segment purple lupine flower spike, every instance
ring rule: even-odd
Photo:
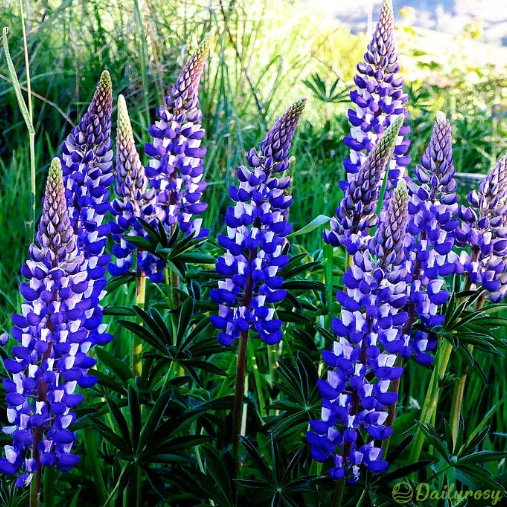
[[[151,224],[163,219],[164,213],[157,204],[156,190],[152,188],[147,188],[148,183],[144,169],[135,146],[135,140],[124,96],[119,94],[118,101],[117,152],[116,165],[116,193],[119,197],[112,202],[111,211],[116,220],[111,224],[111,229],[115,243],[113,250],[116,260],[115,264],[109,264],[110,273],[116,276],[128,272],[133,265],[132,254],[138,248],[128,241],[128,236],[147,236],[141,224],[138,219],[141,218]],[[164,262],[147,252],[138,252],[137,267],[148,276],[157,277],[163,276]]]
[[[328,367],[327,380],[319,380],[318,386],[323,398],[321,420],[311,420],[311,430],[307,435],[313,458],[322,463],[331,457],[334,463],[329,473],[334,480],[345,478],[350,482],[358,481],[362,466],[374,473],[382,473],[387,467],[387,462],[382,459],[382,451],[376,442],[390,437],[392,429],[384,424],[388,416],[387,408],[397,401],[397,393],[389,391],[390,383],[402,375],[404,369],[396,364],[397,357],[406,350],[410,350],[410,337],[403,331],[408,314],[401,310],[407,302],[407,283],[408,275],[404,244],[408,219],[408,194],[405,181],[400,179],[391,199],[384,219],[364,252],[359,251],[354,255],[352,267],[345,273],[343,280],[346,290],[337,292],[337,299],[342,308],[341,319],[333,319],[332,328],[338,339],[334,344],[332,350],[323,352],[323,358]]]
[[[145,145],[145,152],[151,159],[146,171],[150,184],[158,191],[158,200],[165,212],[165,226],[169,232],[177,223],[185,234],[193,234],[197,237],[207,237],[208,229],[201,229],[202,219],[192,218],[205,211],[208,205],[200,200],[207,185],[203,180],[203,160],[207,149],[201,146],[201,142],[206,133],[200,124],[202,113],[199,107],[198,86],[207,56],[215,36],[208,34],[197,50],[186,64],[165,100],[165,106],[159,107],[157,111],[158,121],[151,125],[149,131],[154,141]]]
[[[400,114],[391,123],[363,163],[359,171],[345,190],[343,199],[336,211],[336,217],[333,217],[330,224],[331,230],[324,231],[323,236],[325,242],[333,246],[344,246],[352,256],[359,249],[365,249],[368,238],[368,231],[378,223],[377,208],[382,184],[384,180],[387,166],[393,154],[404,117]]]
[[[22,471],[16,483],[19,487],[30,482],[34,473],[40,473],[41,466],[54,466],[61,471],[69,471],[79,460],[79,456],[71,453],[76,436],[68,429],[77,416],[72,410],[82,401],[83,395],[74,393],[77,386],[84,388],[94,385],[98,379],[86,373],[97,362],[86,354],[92,345],[86,316],[90,309],[90,301],[87,295],[90,284],[87,271],[82,269],[85,260],[78,248],[78,239],[75,234],[68,214],[60,160],[56,157],[51,163],[43,206],[43,213],[34,242],[30,247],[30,258],[20,271],[28,282],[21,284],[20,290],[25,302],[22,306],[22,313],[14,315],[12,335],[19,344],[11,349],[15,359],[5,359],[4,366],[13,377],[4,379],[3,384],[6,391],[7,415],[10,426],[2,428],[4,433],[12,435],[13,443],[5,446],[5,458],[0,458],[0,472],[10,475]]]
[[[360,62],[357,67],[359,73],[354,80],[357,87],[350,95],[357,108],[348,110],[349,121],[352,125],[350,135],[343,140],[350,149],[350,155],[344,163],[348,178],[342,184],[343,191],[354,179],[364,162],[384,131],[398,115],[408,116],[404,106],[409,97],[403,93],[404,79],[398,76],[399,66],[394,44],[394,14],[391,0],[383,0],[380,17],[371,41],[364,56],[364,62]],[[388,190],[396,185],[398,178],[404,175],[405,169],[412,159],[406,155],[410,144],[409,140],[404,138],[409,132],[409,126],[402,126],[394,151],[394,158],[390,165],[388,176]]]
[[[288,264],[288,257],[282,254],[282,249],[292,228],[287,221],[287,211],[293,199],[286,191],[291,185],[290,177],[283,175],[289,167],[289,151],[294,133],[305,105],[306,99],[299,99],[280,117],[261,143],[260,150],[252,149],[248,155],[248,168],[242,165],[238,170],[239,186],[231,186],[228,193],[236,204],[228,208],[226,214],[227,236],[220,235],[217,239],[226,252],[217,262],[216,269],[226,279],[219,282],[219,288],[210,291],[210,296],[219,306],[219,315],[212,316],[212,322],[220,330],[219,341],[222,346],[231,345],[241,332],[250,329],[258,332],[260,338],[267,344],[277,344],[282,338],[281,321],[274,318],[274,310],[269,304],[281,302],[286,296],[286,290],[282,289],[283,279],[278,273]]]
[[[471,252],[465,263],[465,269],[471,282],[475,284],[481,284],[489,293],[488,298],[494,302],[499,302],[504,298],[507,292],[507,153],[497,163],[479,186],[479,192],[473,190],[468,197],[469,206],[460,206],[459,215],[462,222],[460,227],[456,232],[456,240],[462,246],[471,246]]]
[[[428,352],[435,349],[438,342],[437,337],[426,330],[436,326],[443,324],[445,316],[439,313],[440,307],[447,302],[450,293],[443,288],[444,277],[453,273],[462,273],[463,269],[460,259],[453,250],[455,231],[459,224],[457,217],[458,208],[456,190],[455,169],[453,164],[451,126],[442,112],[438,112],[429,146],[414,171],[418,183],[409,182],[410,199],[409,210],[411,217],[408,232],[413,236],[418,236],[417,244],[413,250],[412,268],[411,301],[409,305],[409,327],[417,314],[425,330],[414,330],[413,345],[416,360],[423,364],[430,364],[434,359]]]
[[[104,332],[105,327],[102,323],[102,309],[98,304],[105,294],[104,288],[107,283],[106,276],[106,268],[110,260],[110,255],[104,252],[110,228],[104,221],[110,207],[109,198],[109,188],[114,179],[113,168],[113,155],[111,134],[112,84],[108,71],[103,71],[92,100],[84,116],[62,145],[62,158],[63,179],[66,192],[68,211],[71,224],[78,239],[78,248],[83,253],[86,263],[82,268],[88,271],[89,286],[87,295],[92,307],[86,315],[93,343],[104,344],[111,340],[112,336]]]

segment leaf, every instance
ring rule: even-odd
[[[489,420],[494,414],[503,402],[505,402],[507,399],[506,397],[504,397],[496,403],[486,414],[482,417],[480,422],[469,437],[469,442],[474,439],[479,432],[483,431],[484,426],[485,427]]]
[[[128,404],[130,411],[132,427],[131,436],[132,443],[132,447],[135,454],[137,450],[138,441],[141,429],[141,409],[137,392],[132,385],[128,385]]]
[[[109,368],[114,374],[118,376],[121,380],[126,381],[133,377],[129,367],[124,362],[119,360],[114,356],[102,348],[100,347],[95,347],[95,353],[99,361]]]
[[[241,436],[241,441],[254,465],[254,469],[260,473],[266,480],[267,484],[273,484],[273,478],[270,470],[263,458],[256,449],[253,445],[245,436]]]
[[[301,235],[307,234],[313,231],[319,227],[330,222],[331,218],[324,215],[319,215],[309,223],[297,231],[292,233],[287,236],[288,238]]]
[[[129,428],[126,420],[117,404],[111,399],[106,399],[106,403],[109,408],[118,428],[123,439],[130,451],[132,447]]]
[[[183,303],[180,310],[178,322],[177,338],[177,342],[180,343],[185,333],[189,328],[189,324],[193,314],[193,302],[192,298],[188,297]]]
[[[167,452],[182,451],[198,445],[206,443],[214,439],[213,437],[204,435],[186,435],[178,437],[164,439],[160,444],[150,448],[150,452],[145,453],[144,456],[151,455],[155,451],[159,454],[164,454]]]
[[[104,315],[125,316],[135,316],[136,314],[134,310],[130,307],[124,306],[117,306],[109,305],[104,308]]]
[[[302,291],[316,290],[321,292],[325,292],[326,288],[324,284],[320,282],[312,280],[290,280],[283,283],[283,288],[289,290],[304,290]]]
[[[502,452],[500,451],[496,452],[492,451],[481,451],[474,453],[459,459],[459,463],[484,463],[492,461],[498,461],[503,458],[507,456],[507,451]]]
[[[151,410],[148,418],[141,432],[139,439],[138,449],[141,453],[148,440],[152,435],[154,431],[161,419],[166,409],[170,399],[171,393],[170,389],[160,394],[154,406]]]
[[[416,424],[420,427],[422,431],[425,435],[430,443],[434,446],[438,453],[448,462],[450,453],[446,445],[440,438],[434,427],[429,424],[423,424],[416,420]]]
[[[135,280],[137,278],[132,274],[126,274],[124,275],[116,276],[111,279],[107,284],[105,288],[108,293],[114,292],[118,288],[123,285],[127,284]]]
[[[434,461],[430,460],[422,460],[417,462],[409,464],[410,465],[403,466],[394,471],[389,473],[382,476],[382,481],[391,482],[389,481],[395,480],[401,478],[407,477],[411,474],[430,465]]]
[[[129,237],[125,238],[127,241],[135,246],[139,249],[147,251],[151,253],[155,253],[155,246],[150,242],[144,238],[140,236],[127,236]]]
[[[123,320],[119,320],[118,323],[123,327],[127,329],[135,334],[142,339],[147,343],[166,355],[167,353],[167,349],[165,345],[158,336],[153,334],[149,330],[137,323],[129,321]]]

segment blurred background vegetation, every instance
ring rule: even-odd
[[[229,200],[227,190],[237,166],[243,162],[246,151],[260,142],[264,130],[297,98],[304,95],[310,99],[292,151],[296,159],[292,167],[295,204],[291,207],[291,219],[296,230],[319,214],[332,215],[341,195],[337,184],[343,176],[342,161],[348,151],[342,141],[349,128],[346,116],[353,76],[368,42],[368,34],[352,34],[343,22],[309,9],[300,1],[237,0],[46,0],[29,3],[25,13],[36,136],[38,205],[49,162],[89,103],[102,69],[108,69],[113,79],[115,98],[120,92],[126,96],[140,151],[149,138],[146,129],[181,67],[207,31],[214,27],[219,37],[203,77],[200,94],[207,137],[205,180],[210,183],[204,199],[211,204],[204,218],[213,235],[223,227],[222,218]],[[506,148],[507,106],[506,48],[484,64],[473,63],[472,52],[480,54],[483,48],[465,37],[453,40],[445,47],[404,21],[397,28],[398,51],[409,97],[411,156],[417,162],[429,139],[436,110],[443,110],[451,119],[454,128],[456,169],[461,173],[485,173]],[[0,283],[0,331],[10,329],[10,316],[19,306],[19,269],[26,257],[33,230],[30,220],[30,196],[28,139],[2,53],[0,60]],[[10,49],[22,86],[27,84],[19,6],[16,1],[0,0],[3,25],[10,27]],[[319,233],[304,236],[305,247],[311,252],[322,247]],[[424,384],[415,369],[407,384],[424,393]],[[491,389],[482,401],[484,408],[490,407],[500,394]],[[495,363],[491,356],[483,365],[486,376],[494,373]],[[417,407],[417,402],[406,394],[406,407]],[[472,388],[478,396],[482,388],[479,380]],[[499,390],[507,388],[505,377],[497,385]],[[476,404],[477,396],[467,398]]]

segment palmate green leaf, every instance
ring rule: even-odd
[[[252,463],[254,469],[262,475],[262,483],[272,485],[273,483],[273,477],[272,472],[266,463],[264,459],[255,447],[245,436],[241,436],[241,442],[243,446],[247,452],[250,459]]]
[[[119,360],[114,356],[102,348],[98,347],[94,349],[97,356],[98,360],[108,368],[123,381],[127,381],[132,378],[132,374],[129,367],[124,362]]]
[[[390,463],[396,463],[397,460],[407,448],[414,439],[414,435],[408,435],[399,442],[389,453],[387,458],[384,458]]]
[[[167,349],[165,345],[159,337],[151,332],[143,326],[137,323],[120,319],[118,322],[121,326],[127,329],[135,334],[159,351],[163,354],[167,354]]]
[[[229,377],[228,373],[224,370],[218,367],[212,363],[206,361],[194,359],[178,359],[178,363],[185,368],[190,368],[199,369],[213,373],[220,376]]]
[[[498,461],[503,458],[507,457],[507,451],[501,452],[503,451],[479,451],[465,456],[459,459],[458,464],[466,463],[464,464],[471,463],[473,464],[478,463],[484,463],[492,461]]]
[[[158,454],[165,454],[171,452],[183,451],[195,446],[210,442],[214,437],[203,435],[183,435],[183,436],[171,438],[164,438],[160,443],[150,447],[149,450],[144,451],[142,455],[144,458]],[[160,435],[161,432],[156,432],[155,435]]]
[[[151,308],[149,313],[142,308],[138,306],[134,305],[133,308],[136,314],[139,316],[143,323],[144,327],[150,330],[153,335],[162,339],[161,341],[168,344],[172,343],[172,335],[171,331],[164,321],[161,317],[157,310]],[[158,318],[154,318],[156,314]]]
[[[311,323],[310,319],[301,313],[296,311],[290,311],[278,310],[277,313],[278,318],[284,322],[291,323],[300,324],[305,325]]]
[[[104,309],[104,315],[121,316],[135,316],[136,314],[134,310],[130,307],[117,305],[107,305]]]
[[[159,395],[154,406],[150,411],[148,418],[140,434],[138,448],[141,452],[152,435],[155,429],[161,420],[166,410],[170,400],[172,390],[167,390]]]
[[[127,447],[131,450],[132,446],[129,428],[128,424],[118,405],[111,399],[106,399],[106,403],[114,419],[117,428],[120,432],[120,434]]]
[[[284,279],[285,281],[289,280],[294,277],[311,271],[317,267],[321,267],[321,262],[312,261],[307,263],[291,266],[289,265],[285,267],[280,274]],[[306,258],[306,254],[302,256]]]
[[[230,410],[233,408],[233,404],[235,396],[233,395],[229,395],[218,398],[212,400],[195,406],[192,409],[196,411],[207,412],[215,410]],[[244,397],[242,402],[251,404],[252,400],[246,397]]]
[[[481,419],[477,426],[472,432],[468,440],[467,444],[467,448],[473,448],[481,442],[485,436],[485,434],[482,436],[483,433],[487,433],[489,430],[488,422],[491,418],[505,401],[507,401],[507,397],[504,397],[492,406],[488,411]],[[477,439],[481,439],[477,441]]]
[[[288,238],[307,234],[322,226],[330,222],[331,218],[324,215],[319,215],[306,225],[297,231],[292,233],[287,236]]]
[[[154,244],[147,240],[143,237],[139,236],[128,236],[128,243],[130,243],[137,247],[139,249],[150,252],[150,253],[155,254],[156,248]]]
[[[188,330],[193,314],[194,307],[192,298],[189,297],[182,303],[178,318],[177,339],[177,344],[181,343],[186,331]]]
[[[128,389],[128,405],[130,413],[131,429],[131,437],[132,447],[135,454],[137,452],[139,437],[141,430],[142,423],[141,410],[138,394],[136,390],[133,386],[129,384]]]
[[[105,292],[111,293],[123,285],[131,283],[133,281],[135,281],[136,277],[134,274],[126,274],[113,277],[107,284],[105,288]]]
[[[324,284],[320,282],[312,280],[290,280],[284,282],[282,288],[289,290],[298,290],[305,291],[316,290],[321,292],[325,292],[326,288]]]
[[[208,357],[215,354],[219,354],[223,352],[223,348],[217,341],[216,337],[212,337],[201,340],[194,344],[190,344],[187,349],[191,354],[194,357],[204,356]],[[209,325],[209,319],[207,316],[208,323]]]
[[[118,435],[113,431],[99,419],[95,417],[90,417],[93,422],[93,426],[94,430],[96,430],[118,450],[122,452],[127,455],[132,452],[128,442],[125,441],[122,437]]]
[[[381,476],[380,480],[388,482],[402,478],[408,477],[412,474],[428,466],[434,462],[431,460],[421,460],[414,463],[408,465],[402,466],[391,472]]]
[[[97,370],[89,370],[90,375],[96,376],[98,379],[98,385],[99,387],[108,389],[118,393],[122,395],[127,394],[124,386],[108,375],[104,374],[104,373]]]
[[[449,462],[451,454],[447,445],[440,437],[435,429],[432,425],[420,423],[418,420],[416,423],[420,428],[425,435],[428,441],[443,458],[448,462]]]
[[[186,252],[184,253],[178,254],[177,259],[181,262],[196,264],[215,264],[217,259],[208,253],[202,252]]]
[[[474,489],[489,489],[499,491],[501,492],[503,496],[507,496],[507,492],[503,485],[496,481],[488,470],[476,464],[459,464],[455,465],[458,472],[457,478],[466,484],[467,482],[472,484]]]

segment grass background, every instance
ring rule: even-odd
[[[356,63],[361,59],[368,40],[364,34],[353,35],[343,24],[306,10],[300,2],[174,0],[94,1],[46,1],[31,4],[27,15],[28,47],[36,133],[37,201],[39,205],[48,164],[69,131],[85,111],[102,70],[109,69],[113,80],[115,97],[120,93],[126,96],[139,147],[149,140],[146,129],[187,57],[210,28],[217,29],[218,39],[202,79],[201,98],[208,151],[204,178],[210,183],[204,199],[210,204],[204,219],[214,236],[223,226],[222,218],[228,203],[227,188],[247,150],[259,143],[265,130],[296,98],[305,95],[310,99],[291,151],[297,160],[292,166],[294,200],[290,216],[296,230],[320,214],[331,215],[340,198],[338,183],[343,176],[342,161],[347,151],[341,140],[348,129],[346,111]],[[400,30],[402,68],[418,69],[414,74],[406,73],[412,131],[410,155],[417,161],[429,139],[435,111],[442,109],[450,116],[454,127],[456,168],[459,173],[486,172],[506,147],[507,109],[505,68],[466,66],[466,55],[444,61],[421,50],[425,42],[408,26]],[[0,60],[0,275],[0,331],[10,329],[10,315],[19,307],[19,270],[31,241],[28,135],[20,114],[3,56]],[[477,427],[487,410],[507,393],[506,358],[486,356],[476,358],[490,381],[487,390],[478,375],[469,380],[463,411],[472,427]],[[2,23],[10,28],[11,53],[22,85],[27,85],[18,3],[1,0]],[[415,416],[417,404],[423,404],[428,372],[421,368],[410,368],[404,378],[400,405],[408,421]],[[496,447],[505,448],[507,409],[505,405],[492,417]],[[301,238],[311,253],[323,247],[319,232]],[[451,389],[443,391],[443,407],[452,394]]]

